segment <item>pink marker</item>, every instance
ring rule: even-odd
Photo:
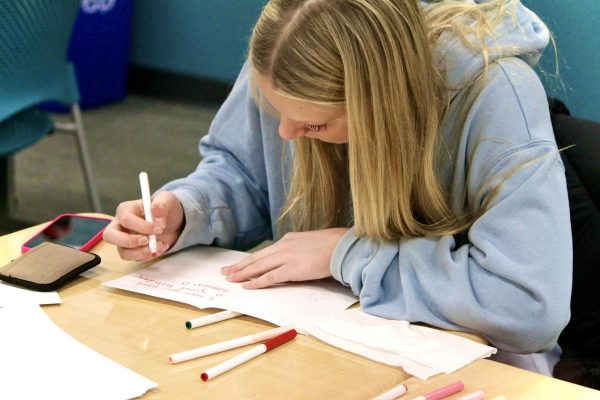
[[[464,384],[461,380],[453,383],[433,391],[423,395],[413,398],[413,400],[439,400],[445,398],[461,391],[464,389]]]
[[[207,370],[201,373],[201,377],[202,381],[206,381],[256,357],[269,351],[295,338],[297,334],[296,330],[292,329],[257,346]]]

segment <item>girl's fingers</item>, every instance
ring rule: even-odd
[[[293,281],[293,276],[290,272],[290,268],[286,268],[286,266],[281,266],[279,267],[259,276],[259,277],[246,281],[241,285],[246,289],[259,289],[269,287],[278,284],[286,282]]]
[[[250,264],[245,265],[244,267],[240,269],[230,270],[226,277],[227,281],[241,282],[262,275],[279,267],[282,265],[282,260],[275,255],[268,256],[255,260]],[[235,264],[232,268],[236,266]]]
[[[154,258],[151,251],[147,245],[134,248],[130,248],[118,247],[118,252],[120,256],[123,260],[132,261],[145,261]],[[164,254],[168,250],[168,246],[161,242],[157,242],[157,256]]]
[[[118,221],[113,220],[106,228],[103,233],[103,239],[121,248],[125,248],[129,249],[148,245],[148,236],[137,234],[128,233],[121,230],[118,225]]]
[[[229,275],[240,271],[257,262],[262,259],[270,256],[276,252],[275,245],[272,245],[251,254],[239,262],[235,264],[221,268],[221,273],[224,275]]]
[[[140,233],[148,235],[153,232],[153,224],[144,219],[142,200],[135,200],[123,203],[118,206],[115,219],[121,228],[120,230]]]
[[[162,191],[157,194],[152,200],[152,212],[153,218],[155,225],[162,231],[158,232],[155,229],[155,233],[160,233],[161,233],[166,227],[169,214],[170,207],[169,206],[173,201],[174,196],[170,192]]]

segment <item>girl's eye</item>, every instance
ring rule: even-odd
[[[327,129],[327,125],[325,124],[317,125],[309,124],[305,124],[305,128],[310,131],[313,132],[319,132],[323,131]]]

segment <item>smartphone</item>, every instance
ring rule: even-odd
[[[62,214],[57,217],[39,232],[25,242],[20,250],[24,253],[36,246],[45,242],[51,242],[66,245],[86,252],[90,249],[102,239],[102,233],[104,229],[111,221],[111,219],[85,216],[73,214]]]

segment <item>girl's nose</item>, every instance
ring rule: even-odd
[[[295,121],[285,117],[281,115],[280,119],[279,130],[279,135],[284,139],[288,140],[292,140],[301,136],[305,135],[306,131],[306,128],[304,124]]]

